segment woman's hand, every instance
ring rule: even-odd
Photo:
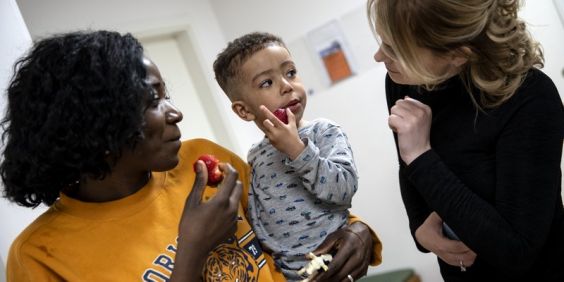
[[[296,121],[294,114],[287,108],[286,111],[288,118],[288,124],[285,124],[281,121],[271,112],[265,106],[261,106],[260,109],[267,118],[263,121],[264,133],[274,147],[281,152],[287,155],[292,160],[298,157],[305,148],[305,143],[299,138]]]
[[[372,237],[369,229],[363,222],[355,222],[330,234],[318,248],[313,252],[315,255],[328,254],[333,254],[333,260],[328,264],[329,270],[315,276],[312,281],[339,281],[350,282],[349,275],[355,280],[367,274],[368,267],[371,261],[371,257],[373,250],[373,246]]]
[[[191,191],[186,200],[179,228],[178,245],[174,270],[170,281],[198,281],[205,261],[210,251],[234,234],[237,226],[237,215],[242,189],[242,185],[238,178],[238,172],[229,164],[219,164],[219,168],[225,175],[224,179],[218,188],[217,194],[207,202],[202,203],[201,198],[207,182],[207,169],[202,161],[197,161],[197,167],[196,178]]]
[[[419,156],[430,149],[430,131],[432,119],[432,112],[430,107],[412,98],[406,97],[407,98],[397,100],[395,104],[390,110],[390,115],[388,121],[388,125],[393,131],[397,133],[398,139],[398,146],[402,160],[408,165]]]
[[[445,262],[450,265],[460,267],[462,270],[473,265],[476,258],[476,253],[475,253],[461,241],[449,239],[443,235],[442,226],[442,220],[436,212],[432,212],[420,227],[416,230],[415,235],[416,239],[421,246],[434,253]]]

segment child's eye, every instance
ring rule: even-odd
[[[287,73],[287,77],[291,78],[296,76],[297,74],[297,70],[295,69],[290,69]]]
[[[269,79],[267,80],[262,81],[259,85],[259,88],[266,88],[271,86],[272,84],[272,80]]]

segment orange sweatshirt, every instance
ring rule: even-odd
[[[245,216],[250,178],[249,166],[232,152],[208,140],[195,139],[183,142],[179,153],[180,161],[177,167],[167,172],[153,172],[150,181],[136,193],[119,200],[101,203],[89,203],[76,200],[61,194],[60,199],[21,233],[11,246],[7,266],[7,281],[168,281],[174,266],[178,228],[185,200],[191,189],[195,178],[192,165],[201,154],[213,154],[222,162],[229,162],[238,170],[244,189],[239,210],[240,219],[235,237],[210,252],[203,272],[205,280],[242,281],[285,281],[283,275],[275,270],[272,258],[263,252]],[[373,266],[381,262],[381,243],[373,233],[374,247]],[[203,194],[204,201],[215,194],[216,188],[207,187]]]

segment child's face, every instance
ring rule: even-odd
[[[260,105],[264,105],[272,112],[279,108],[289,108],[295,116],[298,124],[303,116],[306,104],[306,96],[304,87],[300,78],[297,74],[297,70],[291,56],[286,48],[276,45],[270,45],[254,54],[244,62],[242,66],[237,90],[242,100],[233,102],[233,109],[239,116],[245,120],[254,120],[257,125],[262,128],[262,123],[266,118],[259,109]],[[237,105],[242,105],[246,111],[242,117],[242,113],[236,109]]]

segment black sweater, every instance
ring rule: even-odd
[[[386,92],[389,109],[399,99],[407,95],[430,106],[432,110],[432,121],[430,139],[432,149],[421,155],[408,166],[400,160],[399,176],[402,198],[407,211],[412,235],[432,211],[436,211],[466,245],[477,253],[476,263],[465,272],[438,259],[444,281],[564,281],[564,213],[561,194],[561,161],[564,132],[564,109],[558,92],[550,78],[537,69],[531,70],[519,90],[506,102],[497,108],[483,112],[477,111],[459,76],[453,77],[436,90],[429,92],[415,86],[399,85],[386,76]],[[428,252],[418,244],[420,251]]]

